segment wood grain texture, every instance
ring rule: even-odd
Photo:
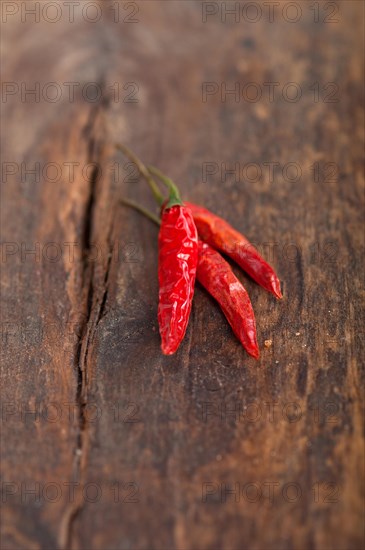
[[[19,14],[8,17],[3,30],[4,84],[16,83],[20,91],[3,97],[2,154],[3,171],[2,256],[2,465],[3,515],[1,545],[6,550],[30,548],[199,550],[278,549],[358,550],[363,544],[363,279],[364,240],[363,235],[363,3],[355,1],[337,2],[337,22],[322,22],[331,12],[319,1],[319,23],[307,2],[297,2],[303,13],[296,23],[287,23],[282,11],[288,3],[282,1],[272,23],[264,13],[258,22],[222,20],[222,3],[211,3],[219,11],[202,22],[202,2],[138,1],[137,23],[122,22],[130,11],[122,2],[118,24],[111,3],[100,2],[101,20],[91,24],[78,10],[72,24],[64,8],[60,22],[21,20]],[[130,145],[146,162],[158,166],[180,185],[184,196],[217,212],[248,236],[276,268],[283,285],[284,299],[280,303],[235,269],[251,297],[256,314],[261,360],[250,359],[235,339],[220,310],[201,288],[197,288],[187,336],[176,356],[165,358],[160,353],[157,320],[157,230],[151,223],[118,203],[123,194],[154,208],[145,183],[130,175],[130,166],[113,148],[117,140]],[[41,94],[39,102],[21,93],[22,82],[30,88],[39,82],[41,91],[50,81],[62,87],[62,97],[54,103]],[[222,86],[232,89],[236,84],[256,83],[264,95],[256,101],[222,94]],[[90,82],[103,91],[98,101],[89,101],[83,92]],[[203,100],[202,89],[205,82],[217,83],[219,91]],[[50,163],[62,168],[58,179],[42,170]],[[284,88],[293,81],[303,94],[297,102],[290,101],[294,88]],[[208,164],[218,170],[203,182],[202,171]],[[38,163],[39,178],[21,171]],[[79,83],[71,102],[66,83]],[[301,176],[295,180],[288,162],[300,167]],[[274,182],[270,181],[268,163],[276,163]],[[273,100],[269,100],[268,83],[277,83]],[[239,163],[240,177],[224,172]],[[133,90],[137,90],[135,103],[126,101]],[[251,170],[262,169],[260,179]],[[36,498],[26,493],[34,487]]]

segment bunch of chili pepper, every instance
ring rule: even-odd
[[[178,189],[172,181],[155,168],[145,166],[126,146],[116,145],[135,164],[148,183],[161,210],[161,220],[133,201],[125,200],[121,202],[138,210],[160,225],[158,271],[159,293],[158,319],[161,338],[161,347],[164,354],[170,355],[176,352],[185,334],[191,310],[196,278],[219,304],[235,334],[249,354],[255,358],[259,358],[254,311],[248,294],[241,282],[236,277],[228,263],[218,252],[222,252],[231,258],[259,284],[278,298],[282,298],[279,280],[275,272],[247,239],[224,220],[204,208],[191,203],[183,203]],[[155,176],[169,189],[169,197],[165,200],[154,178]]]

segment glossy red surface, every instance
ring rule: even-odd
[[[191,203],[185,203],[191,209],[199,235],[202,239],[214,248],[221,251],[231,258],[259,284],[264,288],[272,293],[278,298],[282,298],[280,286],[280,282],[274,270],[260,255],[251,243],[240,233],[233,228],[223,219],[204,208]]]
[[[207,244],[199,240],[199,251],[197,275],[197,279],[205,288],[217,301],[225,315],[235,334],[249,354],[256,358],[259,358],[259,350],[257,342],[255,317],[251,302],[247,292],[241,283],[234,274],[230,266],[219,253]]]
[[[169,355],[176,352],[185,334],[190,314],[195,282],[198,257],[198,241],[197,230],[190,209],[183,206],[174,206],[163,211],[159,236],[159,298],[158,317],[161,339],[161,347],[164,354]]]

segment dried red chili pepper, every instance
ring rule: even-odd
[[[199,282],[217,301],[226,317],[234,332],[248,353],[257,359],[259,356],[259,350],[256,335],[256,327],[255,318],[251,302],[247,293],[243,286],[234,274],[230,266],[216,250],[200,240],[198,242],[198,264],[196,277]],[[137,210],[149,218],[160,226],[160,220],[150,212],[134,202],[123,199],[123,203]]]
[[[228,222],[204,208],[188,202],[185,205],[190,206],[199,235],[203,240],[214,248],[221,251],[230,257],[260,285],[267,290],[271,292],[278,298],[282,298],[280,286],[280,282],[274,270],[260,255],[253,245],[248,241],[246,237],[233,228]]]
[[[169,204],[164,208],[161,219],[161,224],[158,241],[159,245],[158,275],[159,281],[159,295],[158,318],[162,342],[161,346],[164,354],[169,355],[176,352],[185,334],[191,310],[198,259],[198,235],[191,211],[181,204],[176,204],[170,207]]]
[[[206,243],[199,240],[199,253],[197,275],[197,279],[214,298],[219,304],[228,321],[231,326],[233,331],[248,353],[257,359],[259,356],[259,350],[257,342],[255,317],[251,302],[247,292],[241,283],[234,274],[230,266],[219,253]]]
[[[117,146],[135,163],[142,174],[148,179],[157,201],[163,205],[158,243],[159,247],[158,269],[159,293],[158,319],[161,338],[161,347],[164,354],[170,355],[176,352],[185,334],[191,310],[196,274],[198,258],[198,235],[191,211],[182,202],[177,188],[170,179],[166,181],[170,193],[168,202],[163,202],[163,197],[155,183],[140,160],[126,147],[119,145]]]

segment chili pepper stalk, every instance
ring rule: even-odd
[[[125,155],[131,162],[135,164],[139,172],[145,179],[149,185],[157,203],[161,206],[165,200],[157,184],[149,172],[147,168],[143,163],[127,146],[118,143],[114,146]]]

